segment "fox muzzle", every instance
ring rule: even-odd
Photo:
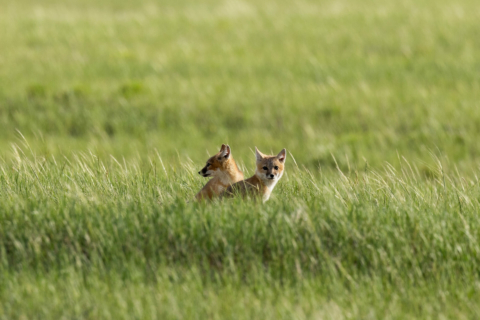
[[[198,174],[202,175],[203,177],[207,177],[211,175],[209,174],[207,174],[208,169],[205,167],[203,169],[198,172]]]

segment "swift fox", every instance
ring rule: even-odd
[[[233,197],[237,192],[244,196],[248,195],[261,197],[264,203],[268,200],[276,184],[283,175],[286,156],[286,149],[284,149],[276,156],[270,156],[262,154],[255,146],[256,154],[256,170],[254,176],[242,181],[235,183],[227,188],[222,195],[222,197]]]
[[[213,177],[207,183],[196,195],[196,200],[211,199],[224,191],[229,186],[234,183],[244,179],[243,173],[239,169],[231,154],[231,149],[229,145],[222,144],[220,151],[215,155],[208,159],[206,165],[202,170],[197,173],[204,177]]]

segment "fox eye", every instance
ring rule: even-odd
[[[269,169],[265,166],[264,165],[263,170],[267,170]]]
[[[207,163],[206,166],[208,167],[212,164],[209,163]]]
[[[277,170],[280,168],[277,166],[275,166],[274,169]]]

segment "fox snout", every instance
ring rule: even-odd
[[[267,177],[269,179],[274,179],[275,178],[274,174],[268,174]]]
[[[203,177],[207,177],[210,175],[208,174],[207,173],[208,170],[205,166],[203,169],[198,172],[198,174],[202,175]]]

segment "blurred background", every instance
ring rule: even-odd
[[[92,152],[103,158],[109,157],[146,159],[157,154],[174,167],[185,155],[201,168],[208,154],[216,153],[222,143],[230,144],[234,157],[247,166],[254,164],[252,149],[256,146],[265,153],[276,153],[284,146],[294,155],[297,163],[310,169],[335,169],[334,156],[341,170],[363,170],[366,164],[377,169],[388,162],[397,167],[401,157],[414,162],[427,174],[434,155],[444,157],[460,171],[467,172],[478,166],[480,154],[480,54],[480,7],[477,0],[391,0],[329,0],[262,0],[165,0],[161,1],[93,0],[2,0],[0,6],[0,155],[5,162],[13,156],[12,144],[24,145],[26,139],[34,155],[42,157],[69,157],[78,152]]]

